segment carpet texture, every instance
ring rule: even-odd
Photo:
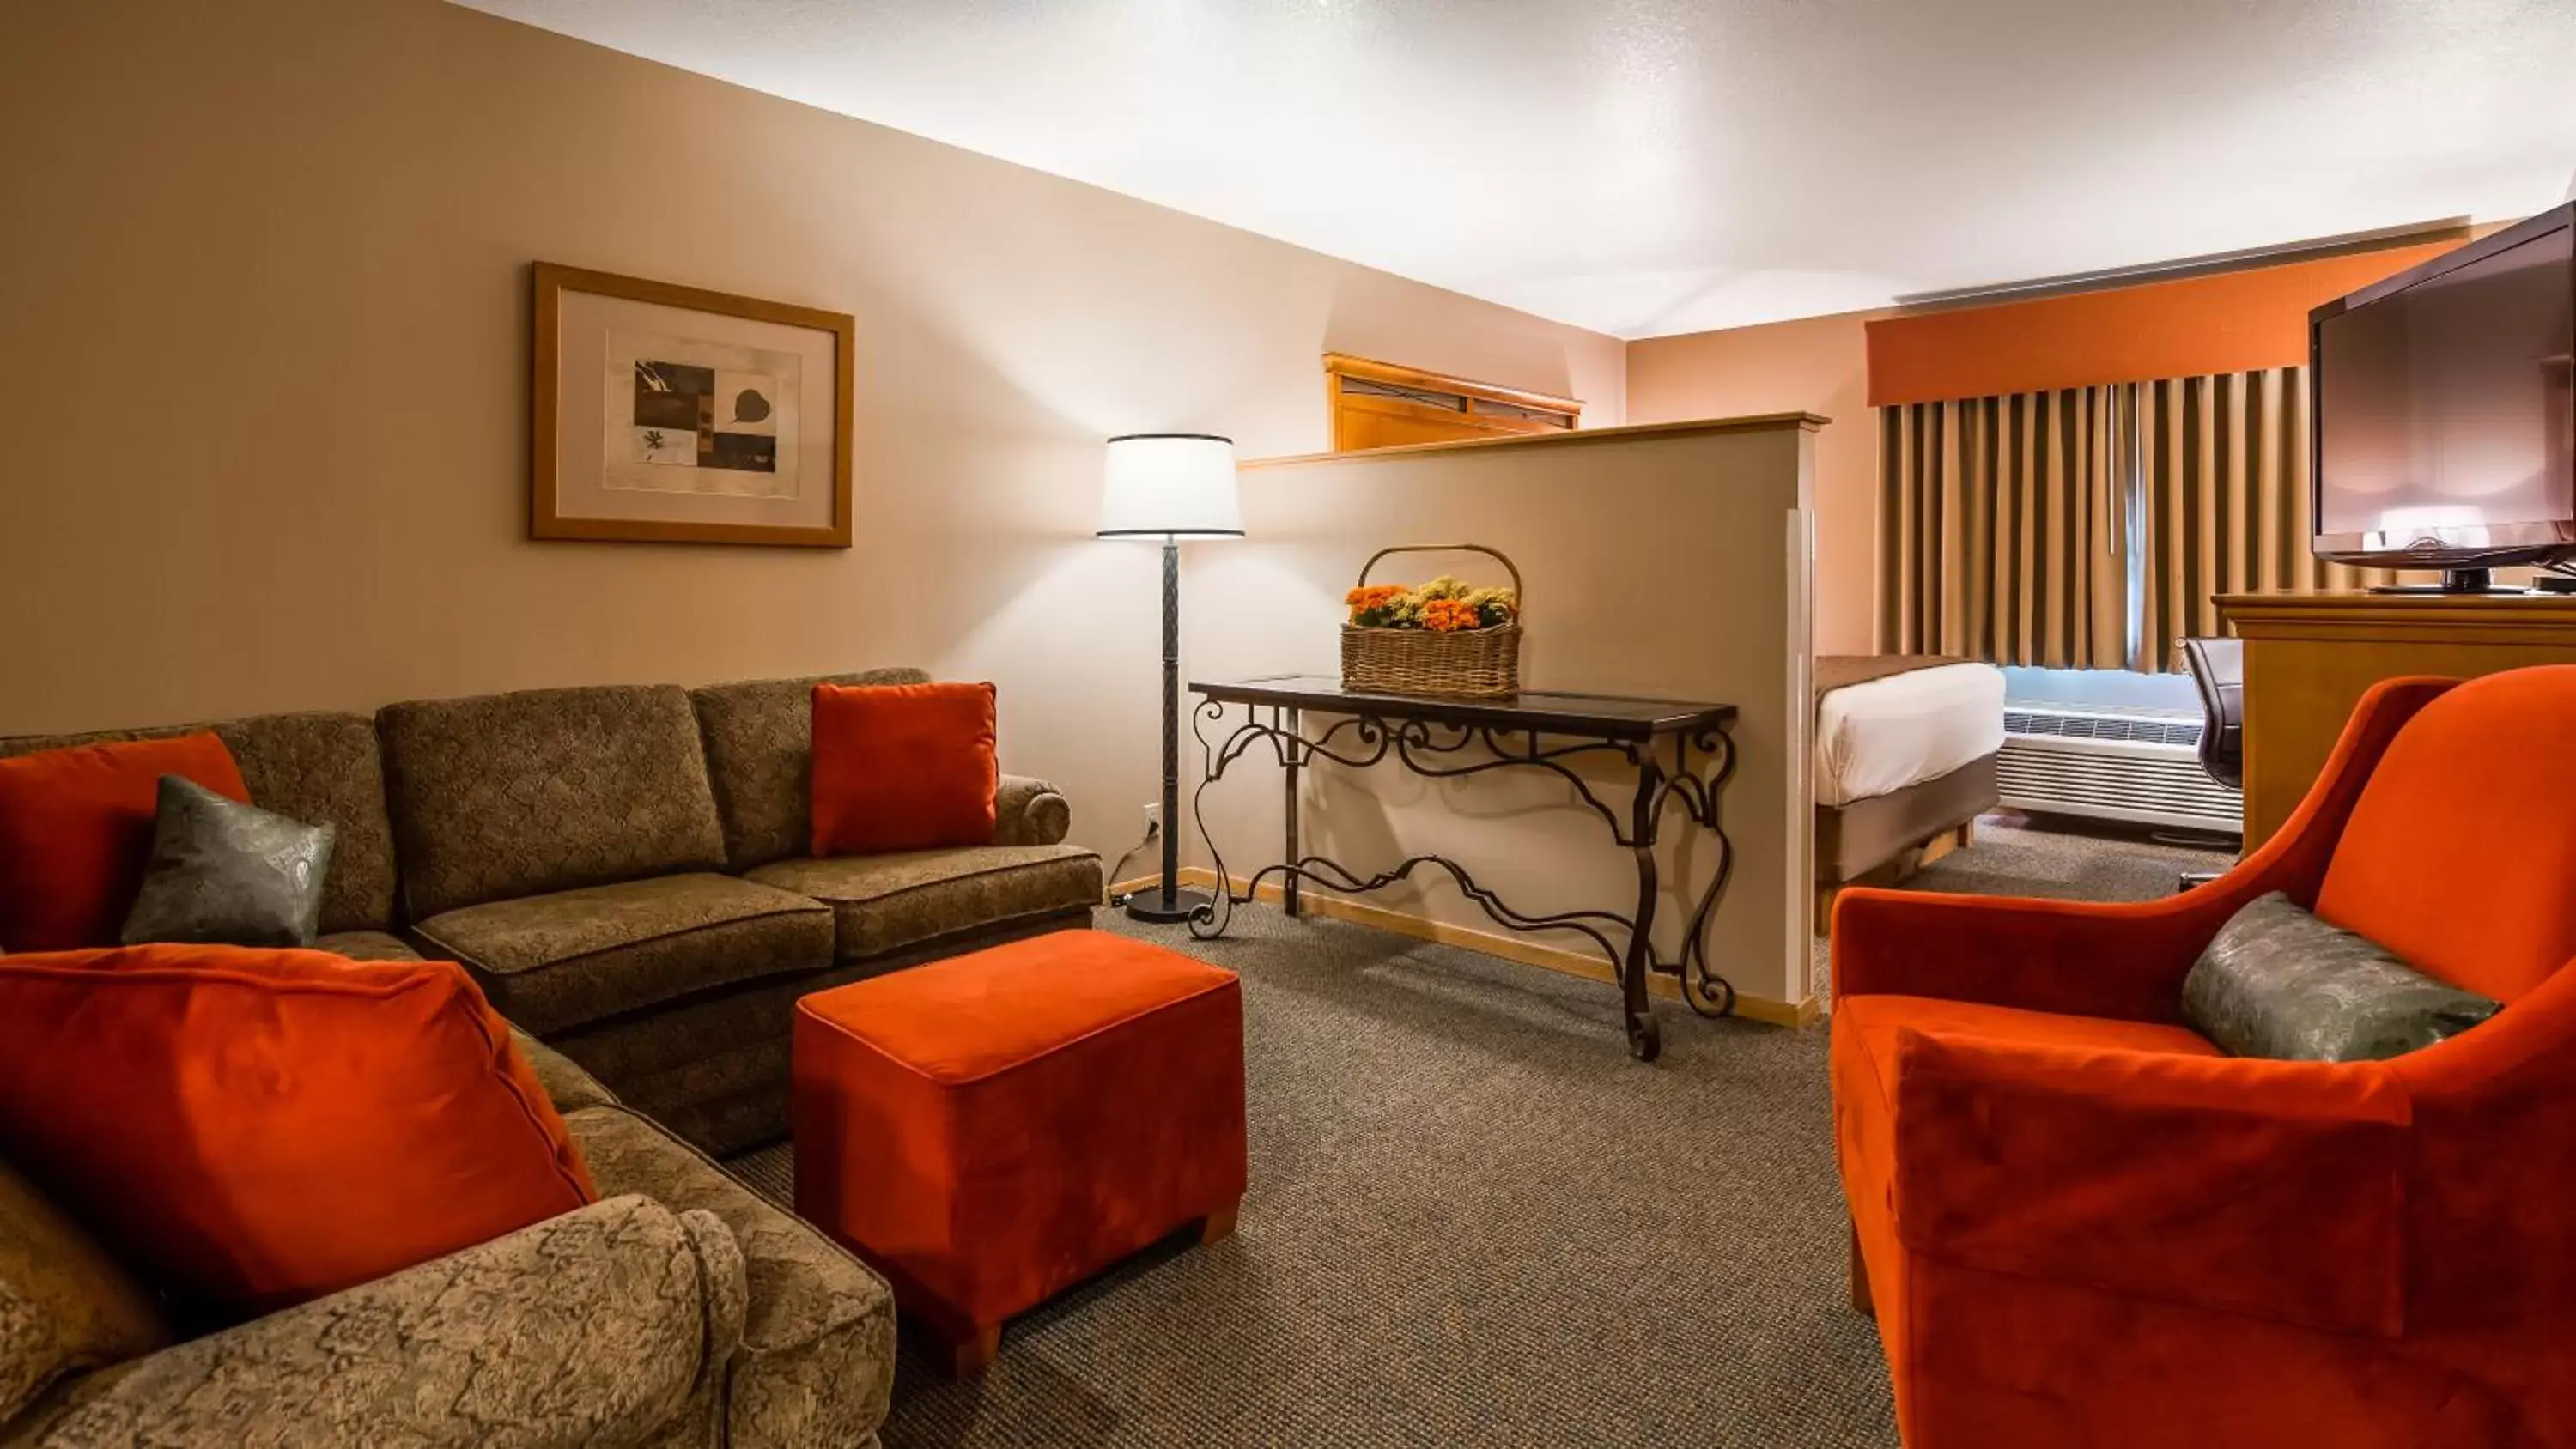
[[[2221,871],[2233,864],[2233,856],[2224,850],[2145,841],[2106,832],[2078,832],[2072,822],[2058,822],[2041,829],[2015,815],[1986,817],[1978,826],[1975,847],[1938,860],[1905,883],[1903,889],[2096,901],[2144,901],[2174,894],[2182,871]]]
[[[2050,820],[2043,825],[2015,812],[1981,817],[1972,849],[1944,856],[1902,884],[1904,890],[2110,902],[2151,900],[2175,893],[2184,871],[2222,871],[2234,863],[2233,855],[2222,849],[2152,841],[2075,820]],[[1820,989],[1831,979],[1827,943],[1820,939],[1813,946]]]
[[[1845,1306],[1845,1222],[1832,1155],[1823,1033],[1703,1020],[1663,1002],[1664,1058],[1651,1068],[1628,1059],[1608,987],[1354,926],[1248,910],[1227,940],[1203,943],[1103,912],[1103,927],[1172,945],[1243,975],[1253,1180],[1236,1237],[1208,1249],[1171,1242],[1009,1325],[1000,1360],[980,1383],[952,1382],[907,1334],[885,1443],[901,1446],[1284,1445],[1300,1446],[1517,1445],[1894,1446],[1891,1402],[1874,1326]],[[2120,898],[2180,870],[2156,847],[2003,828],[1921,877],[1924,887]],[[792,1200],[792,1158],[783,1145],[736,1159],[735,1170],[782,1201]]]

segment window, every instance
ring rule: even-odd
[[[1573,399],[1431,373],[1408,367],[1331,353],[1324,357],[1336,453],[1402,445],[1548,433],[1578,426],[1583,404]]]

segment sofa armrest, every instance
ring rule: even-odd
[[[1030,846],[1059,844],[1070,831],[1070,802],[1051,783],[1036,778],[1005,774],[1000,777],[996,803],[996,844]]]
[[[2313,905],[2340,834],[2373,769],[2403,724],[2457,681],[2408,677],[2377,684],[2360,699],[2320,777],[2291,819],[2262,847],[2214,882],[2162,900],[2129,904],[2081,903],[1858,889],[1841,893],[1831,927],[1832,990],[1836,996],[1897,993],[2053,1012],[2152,1021],[2178,1020],[2182,980],[2202,950],[2235,912],[2260,895],[2280,890],[2304,907]]]
[[[41,1425],[15,1442],[68,1449],[107,1445],[299,1443],[434,1446],[616,1446],[643,1443],[677,1415],[713,1401],[742,1332],[747,1293],[743,1260],[730,1232],[709,1213],[679,1214],[632,1194],[601,1202],[400,1273],[170,1348],[81,1380],[42,1411]]]
[[[2241,902],[2221,883],[2144,905],[2110,905],[1858,889],[1844,892],[1835,906],[1831,936],[1832,992],[1838,998],[1865,995],[1912,995],[2067,1014],[2149,1021],[2178,1020],[2182,981],[2196,957]]]
[[[2407,1092],[2383,1064],[2287,1062],[2111,1050],[1927,1033],[1902,1028],[1894,1045],[1894,1207],[1897,1235],[1914,1252],[1958,1266],[2345,1332],[2397,1336],[2403,1331],[2411,1109]]]

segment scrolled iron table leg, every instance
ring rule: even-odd
[[[1660,1030],[1652,1012],[1647,982],[1656,959],[1651,937],[1659,890],[1659,871],[1655,857],[1662,792],[1662,768],[1651,744],[1635,752],[1637,775],[1630,836],[1638,881],[1638,901],[1620,970],[1629,1050],[1637,1060],[1651,1062],[1660,1055]]]

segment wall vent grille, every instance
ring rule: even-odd
[[[2076,815],[2140,824],[2231,833],[2241,829],[2242,793],[2216,784],[2200,766],[2196,752],[2203,725],[2198,718],[2153,710],[2017,708],[2006,711],[2006,742],[1998,758],[1999,793],[2006,808]]]
[[[2202,721],[2148,715],[2021,709],[2006,709],[2005,728],[2008,735],[2037,736],[2124,741],[2177,746],[2196,751],[2203,728]]]

